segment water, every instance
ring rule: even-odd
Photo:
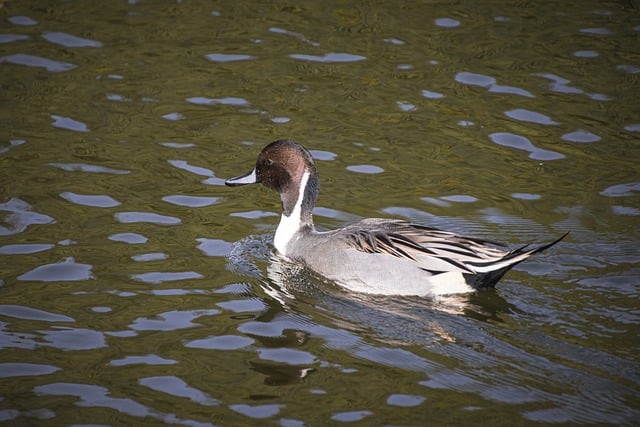
[[[4,425],[304,425],[549,424],[636,424],[640,418],[639,293],[640,140],[639,59],[640,12],[637,4],[599,1],[506,4],[502,2],[436,3],[276,3],[252,5],[235,2],[7,2],[0,9],[0,130],[0,423]],[[331,229],[368,216],[398,217],[512,244],[545,242],[571,230],[564,242],[510,272],[495,291],[440,300],[352,296],[308,273],[272,260],[269,247],[280,209],[276,195],[262,188],[224,188],[222,179],[249,171],[262,145],[281,137],[296,139],[314,152],[323,188],[315,213],[317,225]]]

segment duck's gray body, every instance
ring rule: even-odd
[[[437,295],[461,293],[491,287],[514,265],[558,242],[561,238],[553,242],[533,248],[524,247],[514,250],[497,249],[501,245],[400,220],[371,218],[333,231],[317,231],[314,226],[311,213],[319,191],[319,178],[310,153],[299,144],[286,140],[280,140],[267,145],[260,155],[253,170],[247,174],[225,181],[230,186],[259,183],[280,193],[283,211],[274,239],[274,245],[278,254],[306,266],[326,278],[352,291],[388,295]]]

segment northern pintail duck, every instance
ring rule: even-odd
[[[282,215],[274,237],[274,246],[278,254],[293,262],[299,262],[327,279],[355,292],[392,295],[439,295],[461,293],[494,286],[509,269],[532,255],[550,247],[567,235],[549,243],[531,248],[527,245],[514,250],[497,249],[505,246],[477,238],[467,237],[402,220],[370,218],[336,230],[319,231],[314,227],[312,211],[319,192],[319,176],[311,154],[302,146],[290,140],[277,140],[266,146],[259,155],[255,167],[247,174],[226,180],[226,185],[231,186],[259,183],[278,192],[282,203]]]

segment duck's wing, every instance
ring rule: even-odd
[[[507,252],[488,246],[489,242],[477,239],[463,237],[456,234],[410,223],[406,221],[369,219],[360,222],[352,227],[348,227],[349,232],[344,234],[348,246],[367,253],[373,253],[384,254],[411,261],[416,263],[418,267],[433,274],[454,271],[470,274],[477,272],[467,262],[501,259]]]
[[[433,274],[457,271],[467,275],[482,275],[497,276],[489,273],[500,272],[499,277],[511,267],[532,255],[549,247],[561,240],[564,236],[548,244],[531,248],[524,246],[514,250],[507,250],[504,245],[491,241],[464,236],[400,220],[369,219],[360,222],[347,233],[349,246],[364,252],[384,254],[413,261],[420,268]]]

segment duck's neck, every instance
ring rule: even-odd
[[[307,227],[313,228],[312,210],[317,192],[314,188],[308,191],[307,187],[311,173],[305,170],[301,179],[297,197],[294,203],[286,194],[282,194],[281,198],[283,206],[283,212],[274,237],[274,246],[279,253],[286,256],[288,244],[302,228]]]

